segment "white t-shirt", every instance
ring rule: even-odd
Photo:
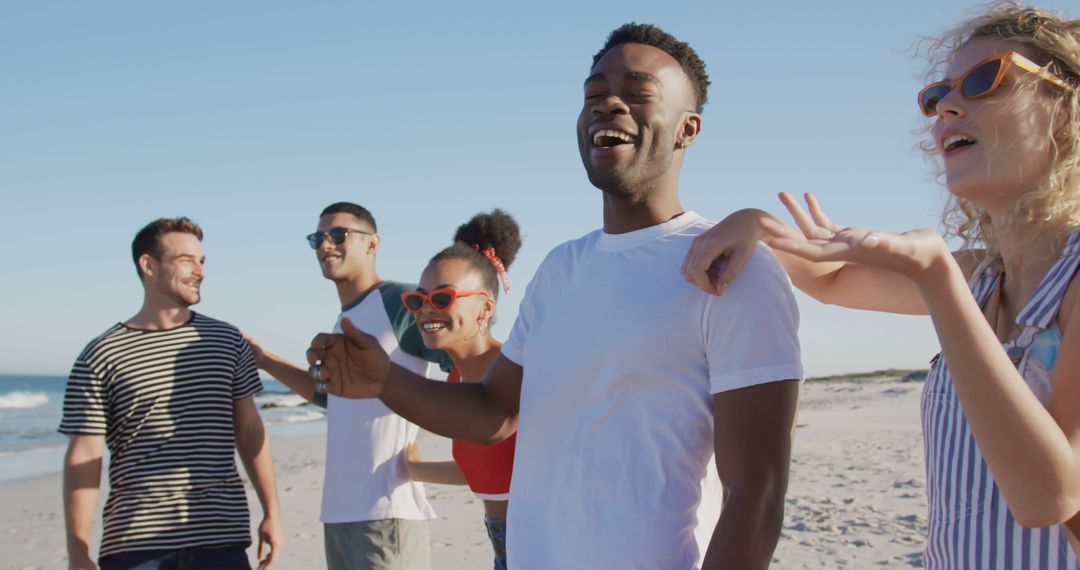
[[[523,367],[517,448],[509,504],[507,545],[510,564],[515,570],[588,568],[633,569],[689,569],[698,566],[717,519],[721,500],[718,481],[705,478],[713,453],[712,394],[767,382],[802,377],[797,335],[798,314],[788,277],[764,245],[756,250],[722,298],[709,295],[684,280],[679,270],[693,238],[714,224],[690,211],[666,223],[625,234],[593,233],[556,247],[542,263],[525,294],[511,336],[501,349],[505,356]],[[702,501],[702,486],[711,490]]]
[[[321,520],[324,524],[389,519],[429,520],[437,516],[425,496],[424,485],[409,478],[404,461],[404,449],[417,438],[418,427],[394,413],[378,399],[356,400],[327,395],[327,444]],[[401,344],[408,339],[414,344],[419,341],[419,334],[410,334],[415,327],[413,320],[401,305],[400,292],[412,287],[386,282],[345,308],[338,318],[333,331],[339,333],[341,318],[347,316],[361,330],[376,337],[393,362],[417,374],[428,376],[429,362],[407,352],[422,354],[422,345],[408,351]]]

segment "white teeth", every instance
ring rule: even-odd
[[[943,140],[942,145],[945,150],[950,150],[964,144],[975,144],[974,140],[964,135],[955,134],[947,137]]]
[[[627,143],[631,143],[635,140],[633,136],[623,132],[610,129],[603,129],[594,133],[592,139],[595,146],[602,146],[601,141],[601,137],[608,137],[617,139]]]
[[[446,323],[440,322],[428,322],[421,325],[424,331],[430,333],[438,331],[443,329],[446,327]]]

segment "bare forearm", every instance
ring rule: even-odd
[[[264,517],[278,518],[280,514],[278,499],[276,491],[276,480],[273,467],[271,450],[264,426],[261,421],[252,421],[238,432],[237,449],[249,478],[260,502]]]
[[[66,540],[69,558],[73,562],[90,560],[90,540],[94,515],[100,487],[102,461],[100,455],[96,457],[83,455],[76,450],[69,448],[64,460],[63,481],[63,495],[65,511]]]
[[[296,366],[273,354],[267,354],[259,363],[260,367],[265,371],[297,394],[309,401],[314,401],[316,381],[306,370]]]
[[[490,395],[484,383],[448,383],[429,380],[394,364],[379,398],[389,407],[400,415],[427,430],[445,437],[468,440],[486,444],[495,443],[508,437],[516,431],[516,417],[509,417]]]
[[[455,462],[451,461],[440,462],[426,461],[410,461],[407,465],[411,480],[429,483],[452,485],[466,485],[467,483],[460,469]]]
[[[927,310],[917,287],[908,279],[899,274],[884,269],[855,263],[829,262],[812,262],[792,254],[774,250],[776,256],[788,273],[794,285],[811,297],[823,303],[855,309],[901,314],[926,315]]]
[[[782,523],[800,382],[794,379],[766,383],[720,393],[714,396],[714,438],[715,452],[717,472],[724,487],[724,502],[720,518],[711,538],[702,570],[767,568],[778,539]],[[755,438],[746,438],[747,433],[756,434]]]
[[[1073,447],[1053,417],[1030,390],[1005,352],[970,293],[962,273],[951,258],[943,258],[920,283],[960,402],[975,439],[1017,520],[1029,526],[1043,526],[1059,523],[1072,517],[1080,507],[1080,482],[1075,475],[1080,469]]]
[[[768,568],[780,535],[783,520],[786,479],[782,482],[774,480],[771,484],[763,485],[758,481],[742,490],[736,488],[729,491],[719,520],[713,533],[701,570],[751,570]]]
[[[772,250],[774,255],[784,268],[795,286],[817,300],[829,303],[826,299],[829,295],[839,272],[845,264],[841,262],[824,262],[812,261],[796,255],[779,250]],[[760,220],[767,219],[780,223],[771,213],[755,208],[749,208],[733,212],[716,226],[728,225],[738,232],[762,241],[767,245],[771,236],[760,228]]]

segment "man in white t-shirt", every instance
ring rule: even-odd
[[[508,562],[514,570],[589,568],[634,569],[767,568],[781,528],[801,367],[796,333],[798,316],[788,278],[763,246],[750,257],[739,280],[717,298],[684,281],[678,269],[693,239],[713,224],[681,207],[676,186],[683,157],[700,132],[708,82],[703,63],[689,46],[651,25],[628,24],[614,31],[596,58],[584,86],[584,103],[577,125],[579,148],[590,182],[603,192],[603,229],[556,247],[542,263],[525,294],[513,331],[483,383],[445,385],[429,382],[390,363],[373,339],[343,321],[344,335],[317,335],[308,354],[314,375],[328,381],[331,392],[349,397],[377,397],[403,416],[446,436],[492,442],[518,432],[508,517]],[[715,464],[724,493],[710,492],[709,467]]]
[[[327,449],[321,513],[327,565],[330,570],[423,570],[429,568],[430,548],[428,521],[436,516],[426,497],[423,484],[410,480],[404,462],[404,450],[415,441],[419,429],[377,400],[356,400],[327,395],[325,389],[304,370],[263,349],[250,338],[258,366],[310,401],[327,409]],[[337,322],[346,317],[369,332],[398,367],[424,377],[432,361],[449,370],[450,360],[443,352],[425,348],[411,313],[405,309],[400,298],[402,292],[415,290],[414,285],[383,281],[376,272],[375,258],[380,242],[374,218],[368,210],[354,203],[338,202],[322,210],[316,232],[306,237],[315,253],[324,277],[334,282],[342,307]]]

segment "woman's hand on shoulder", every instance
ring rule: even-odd
[[[681,267],[681,272],[685,279],[708,293],[715,295],[722,295],[727,286],[732,282],[754,250],[762,233],[757,220],[772,217],[765,211],[753,209],[744,209],[733,213],[694,239]]]

